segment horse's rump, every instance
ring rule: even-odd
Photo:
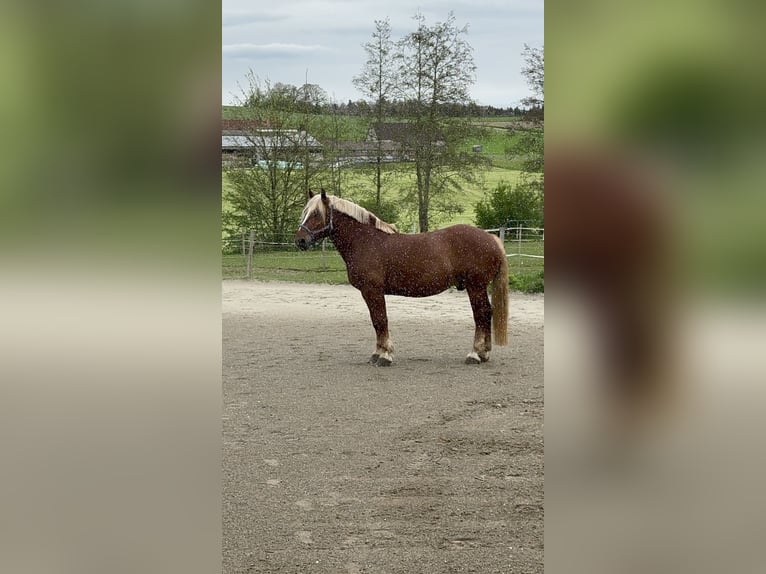
[[[505,256],[504,250],[498,248],[498,238],[480,229],[466,225],[457,225],[441,230],[448,233],[448,241],[452,263],[456,271],[470,274],[478,281],[489,281],[494,278]]]

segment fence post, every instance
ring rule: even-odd
[[[241,235],[241,255],[244,257],[246,254],[246,236],[244,230]]]
[[[518,267],[520,270],[522,263],[522,258],[521,254],[522,250],[522,223],[519,223],[517,232],[518,234]]]
[[[254,238],[255,235],[254,230],[251,230],[249,240],[249,247],[247,263],[247,278],[250,279],[251,277],[252,262],[253,258]]]
[[[506,228],[505,226],[501,226],[499,229],[499,237],[501,241],[503,244],[504,246],[506,233]]]

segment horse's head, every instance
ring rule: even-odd
[[[324,189],[322,189],[321,194],[317,196],[309,190],[308,195],[309,199],[303,211],[301,222],[296,233],[295,240],[296,246],[303,251],[316,242],[330,235],[333,230],[333,210],[329,200]]]

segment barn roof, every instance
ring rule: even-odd
[[[253,147],[284,148],[292,147],[296,145],[305,145],[313,149],[321,149],[322,145],[318,140],[309,134],[295,130],[280,131],[275,133],[273,130],[260,130],[248,135],[234,135],[222,134],[222,150],[248,149]]]

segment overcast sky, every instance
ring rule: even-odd
[[[250,68],[260,79],[300,86],[306,82],[317,84],[338,102],[362,99],[361,95],[352,84],[352,78],[360,72],[367,58],[362,45],[371,40],[376,20],[389,18],[394,42],[416,28],[413,17],[419,10],[425,17],[428,25],[444,21],[452,10],[458,26],[469,25],[468,35],[464,37],[473,48],[476,67],[476,81],[471,90],[472,97],[480,104],[504,107],[519,105],[521,99],[531,94],[520,72],[523,62],[520,54],[525,43],[537,48],[544,44],[543,0],[426,0],[419,2],[394,0],[223,0],[222,97],[224,104],[234,104],[247,84],[245,77]]]

